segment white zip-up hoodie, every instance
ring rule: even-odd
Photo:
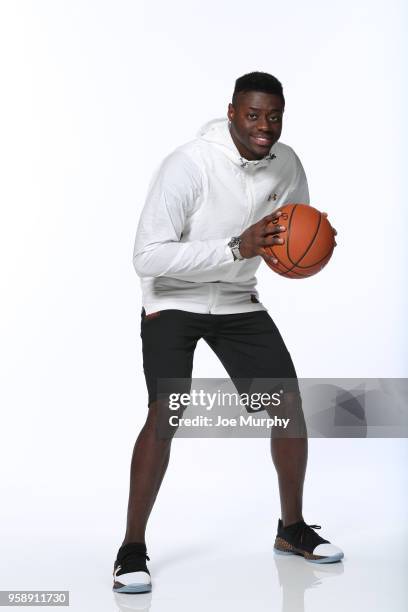
[[[231,137],[227,119],[216,119],[203,126],[195,139],[179,147],[166,157],[152,178],[146,202],[141,214],[137,230],[133,256],[134,267],[141,279],[142,301],[146,314],[165,309],[177,309],[200,313],[225,314],[267,309],[258,300],[255,272],[262,261],[261,256],[235,261],[228,244],[232,236],[239,236],[245,229],[284,204],[292,202],[309,203],[308,185],[301,162],[291,147],[279,142],[272,146],[268,155],[260,160],[249,161],[242,158]]]

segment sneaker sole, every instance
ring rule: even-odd
[[[312,563],[321,564],[334,563],[339,561],[344,558],[344,553],[341,552],[331,556],[325,557],[314,555],[300,549],[296,548],[281,538],[277,538],[274,548],[274,552],[280,555],[287,556],[294,555],[301,556],[307,561]]]
[[[113,592],[124,593],[132,594],[139,593],[144,593],[151,592],[152,588],[152,584],[131,584],[129,585],[113,586]]]

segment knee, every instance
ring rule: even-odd
[[[300,393],[295,391],[291,391],[283,394],[282,409],[289,414],[295,415],[298,414],[303,414],[302,407],[302,399]]]
[[[268,411],[270,416],[277,416],[283,419],[287,420],[287,425],[285,430],[277,433],[280,437],[307,437],[307,431],[302,406],[302,399],[300,393],[297,391],[288,391],[283,394],[280,404],[272,411]]]
[[[299,392],[289,391],[285,392],[281,395],[279,403],[267,407],[267,411],[272,415],[286,414],[287,416],[291,415],[302,414],[302,401],[301,396]]]
[[[157,400],[150,403],[148,407],[148,413],[144,427],[149,433],[155,433],[156,437],[163,440],[171,440],[175,434],[178,428],[178,426],[171,424],[170,417],[175,415],[182,416],[185,408],[175,411],[170,409],[168,400]]]

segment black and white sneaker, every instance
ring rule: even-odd
[[[301,555],[307,560],[314,563],[331,563],[339,561],[345,556],[341,549],[319,536],[314,530],[322,528],[318,525],[307,525],[303,520],[285,527],[279,518],[277,534],[274,546],[274,551],[279,554]]]
[[[145,543],[129,543],[120,547],[114,565],[113,577],[114,577],[113,591],[123,593],[145,593],[151,591],[151,580],[150,573],[146,565],[146,560],[150,560],[147,554]]]

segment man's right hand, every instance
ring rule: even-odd
[[[280,210],[266,216],[256,223],[245,230],[241,235],[241,240],[239,250],[241,254],[244,258],[251,258],[258,255],[262,256],[264,260],[277,265],[278,261],[275,257],[269,255],[264,251],[265,247],[276,245],[280,245],[284,243],[284,238],[279,235],[286,231],[286,227],[279,224],[279,217],[283,214]]]

